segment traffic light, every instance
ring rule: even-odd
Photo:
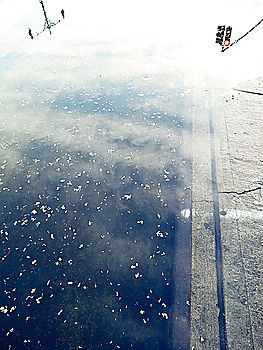
[[[217,29],[216,39],[216,43],[220,44],[222,46],[223,44],[225,32],[225,26],[218,26]]]
[[[230,26],[229,25],[226,29],[225,39],[224,42],[224,46],[229,46],[230,44],[230,40],[232,31],[232,27]]]

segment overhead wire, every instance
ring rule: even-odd
[[[222,47],[221,53],[222,52],[224,52],[225,51],[238,42],[246,36],[251,32],[258,26],[263,22],[263,20],[262,18],[259,22],[243,35],[237,39],[232,43],[228,46],[226,47]]]

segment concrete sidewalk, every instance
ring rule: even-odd
[[[192,262],[191,335],[191,349],[234,349],[258,350],[263,349],[262,320],[262,240],[261,235],[263,224],[263,199],[262,195],[263,175],[263,95],[230,90],[223,96],[217,97],[209,88],[195,103],[193,114],[193,178],[192,191],[193,203]],[[239,89],[263,94],[263,80],[245,82]]]

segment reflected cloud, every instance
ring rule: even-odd
[[[9,289],[15,290],[15,299],[5,300],[8,318],[7,329],[15,325],[19,344],[21,340],[22,330],[32,349],[50,348],[51,344],[60,349],[88,345],[92,349],[113,344],[131,349],[135,346],[160,349],[167,343],[169,313],[173,303],[173,272],[172,261],[174,238],[186,195],[184,184],[189,181],[188,159],[181,144],[182,132],[189,132],[191,96],[179,79],[177,83],[166,74],[121,76],[119,72],[114,77],[113,70],[98,77],[84,70],[80,59],[78,74],[67,76],[68,65],[59,65],[59,60],[22,55],[3,73],[6,81],[1,108],[1,186],[0,191],[2,203],[2,247],[5,258],[2,263],[9,285],[2,288],[2,293],[9,293]],[[26,327],[11,310],[11,300],[20,311],[21,320],[26,320]],[[42,326],[32,336],[30,329],[32,321]],[[38,60],[37,69],[30,70],[30,64]],[[9,345],[9,338],[3,337],[3,344]],[[101,67],[111,58],[102,58]],[[49,338],[41,336],[43,327]],[[49,82],[45,77],[53,77]],[[36,288],[37,294],[31,293]]]

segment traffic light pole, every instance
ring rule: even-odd
[[[228,46],[226,47],[222,47],[221,53],[222,52],[224,52],[225,51],[238,42],[246,36],[258,26],[263,22],[263,19],[261,19],[258,23],[247,32],[243,35]]]
[[[44,5],[43,0],[39,0],[40,3],[42,8],[45,19],[44,27],[43,30],[33,35],[32,31],[29,27],[29,35],[31,38],[32,39],[37,36],[39,35],[47,29],[48,29],[50,34],[52,34],[51,32],[51,28],[59,23],[61,20],[56,21],[58,22],[53,23],[47,16],[47,14]],[[65,14],[63,8],[61,11],[62,19],[66,18],[65,17]]]
[[[46,12],[43,2],[44,1],[40,1],[40,3],[42,7],[45,19],[45,22],[44,29],[45,27],[49,29],[50,35],[51,33],[51,27],[56,24],[52,22],[48,19]]]

